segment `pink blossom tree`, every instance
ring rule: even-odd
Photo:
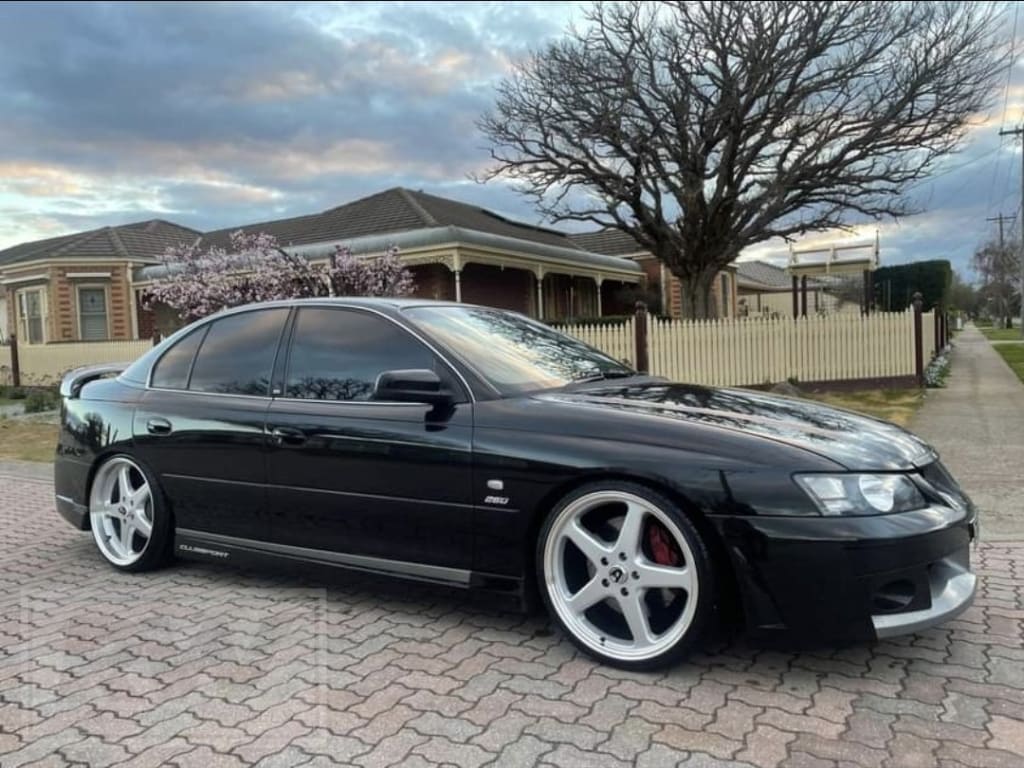
[[[227,249],[217,246],[202,248],[199,243],[169,247],[162,258],[167,273],[156,280],[149,290],[146,305],[164,304],[175,310],[184,321],[191,321],[226,308],[256,302],[280,299],[350,295],[367,296],[408,296],[414,287],[411,273],[399,261],[396,248],[391,248],[376,258],[358,258],[347,248],[338,246],[325,263],[312,262],[303,255],[284,251],[273,236],[264,233],[248,234],[238,231],[230,235],[231,247]]]

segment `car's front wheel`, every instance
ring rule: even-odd
[[[543,524],[538,540],[537,562],[540,591],[548,610],[577,646],[605,663],[629,669],[650,669],[664,666],[685,657],[699,638],[714,606],[714,586],[706,547],[697,530],[683,512],[668,499],[641,485],[623,482],[610,482],[585,485],[561,500]]]
[[[108,562],[117,569],[127,571],[145,571],[156,567],[164,562],[170,530],[169,516],[163,506],[155,482],[137,462],[127,456],[119,455],[107,459],[98,469],[93,479],[89,500],[90,525],[99,551]]]

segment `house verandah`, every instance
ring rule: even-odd
[[[416,295],[425,298],[479,304],[513,310],[541,320],[556,321],[626,314],[631,311],[628,289],[640,285],[646,276],[630,262],[593,254],[565,253],[560,260],[555,253],[537,253],[477,247],[463,240],[444,252],[421,254],[403,254],[402,259],[415,275]],[[472,233],[457,233],[462,238],[475,239]]]

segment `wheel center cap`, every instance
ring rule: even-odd
[[[612,582],[616,584],[621,584],[626,580],[627,576],[626,572],[620,566],[615,566],[609,570],[609,577]]]

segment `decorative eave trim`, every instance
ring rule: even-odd
[[[127,258],[115,256],[93,258],[81,257],[76,258],[60,257],[46,257],[25,261],[19,261],[8,263],[0,263],[0,274],[35,266],[60,267],[83,267],[104,266],[108,264],[119,265],[126,263],[133,266],[138,264],[147,265],[159,265],[159,260],[137,257]]]
[[[110,280],[112,276],[110,272],[66,272],[64,277],[68,279],[103,279]]]

